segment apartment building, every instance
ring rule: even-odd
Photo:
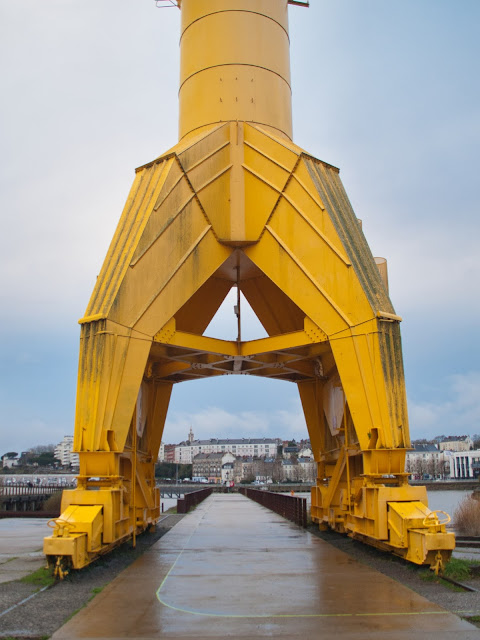
[[[231,453],[236,457],[250,456],[263,458],[264,457],[272,458],[276,457],[278,444],[278,440],[269,438],[218,439],[214,438],[207,440],[196,440],[189,439],[175,446],[175,452],[174,463],[191,464],[196,456],[200,454],[225,453]]]

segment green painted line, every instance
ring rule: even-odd
[[[408,612],[388,612],[366,613],[329,613],[307,614],[242,614],[205,612],[179,607],[171,604],[162,599],[157,590],[157,599],[163,605],[172,610],[193,615],[207,617],[237,619],[286,619],[299,618],[329,618],[352,617],[412,616],[441,615],[447,615],[451,612],[445,611],[430,611]]]
[[[457,614],[467,614],[480,615],[480,611],[476,610],[475,611],[469,610],[455,610],[454,613]]]

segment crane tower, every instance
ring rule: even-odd
[[[408,486],[404,455],[410,446],[400,335],[400,321],[335,167],[315,158],[293,142],[288,23],[288,4],[309,4],[284,0],[177,0],[181,14],[179,114],[179,142],[175,147],[139,168],[81,325],[74,449],[81,460],[77,488],[63,493],[62,514],[44,543],[45,553],[60,575],[66,567],[81,568],[122,541],[154,524],[159,516],[159,493],[155,486],[154,470],[172,388],[176,383],[229,374],[261,376],[297,384],[319,474],[312,492],[312,520],[415,562],[440,567],[449,557],[455,543],[439,513],[429,511],[425,487]],[[223,340],[203,334],[232,286],[244,295],[269,336],[255,341]]]

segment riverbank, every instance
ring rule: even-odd
[[[436,481],[432,482],[428,481],[418,481],[408,483],[414,486],[426,486],[428,492],[433,491],[441,491],[443,490],[448,491],[452,490],[465,491],[469,490],[473,491],[476,489],[480,489],[480,484],[478,480],[470,480],[446,481]]]

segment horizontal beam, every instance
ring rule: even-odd
[[[289,349],[310,345],[312,344],[312,339],[303,331],[294,332],[241,343],[240,348],[240,355],[245,356],[257,355],[263,353],[283,351]]]
[[[215,354],[232,357],[237,356],[247,357],[272,352],[277,352],[310,345],[314,342],[304,331],[299,331],[266,338],[238,343],[234,341],[223,340],[179,331],[176,331],[166,339],[159,336],[154,338],[154,341],[162,344],[166,344],[199,352]]]
[[[200,352],[229,356],[235,356],[240,355],[237,342],[218,339],[174,330],[168,337],[162,335],[161,331],[154,337],[154,341],[160,343],[192,350]]]

